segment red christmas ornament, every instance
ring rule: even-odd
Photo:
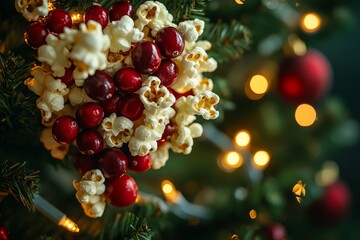
[[[133,7],[129,1],[121,1],[114,4],[110,7],[109,12],[110,21],[115,21],[119,20],[125,15],[127,15],[132,18],[134,11]]]
[[[78,134],[77,139],[77,145],[79,152],[80,152],[85,155],[93,155],[101,152],[103,148],[103,139],[101,135],[95,130],[91,129],[86,129],[84,130]]]
[[[106,117],[114,113],[118,110],[119,102],[120,104],[121,100],[123,97],[122,93],[121,93],[118,91],[116,91],[113,96],[109,99],[105,101],[101,102],[101,105],[104,111]]]
[[[157,45],[152,41],[147,40],[143,40],[139,42],[138,42],[133,50],[131,58],[134,65],[137,71],[143,74],[151,74],[155,72],[159,67],[161,63],[161,59],[162,57],[159,49]]]
[[[278,82],[278,90],[280,94],[285,100],[296,103],[313,102],[321,99],[328,91],[332,81],[332,72],[331,67],[327,59],[319,52],[315,50],[309,50],[304,56],[295,56],[284,60],[280,66]]]
[[[73,85],[75,81],[74,80],[73,75],[74,67],[69,67],[71,68],[65,68],[65,72],[64,76],[63,76],[57,79],[60,79],[62,83],[63,83],[68,87]]]
[[[66,115],[64,115],[56,119],[52,126],[52,134],[54,139],[58,142],[62,144],[67,144],[71,142],[77,137],[78,133],[78,125],[74,118],[70,116]]]
[[[161,80],[162,85],[166,86],[167,87],[173,84],[175,81],[179,73],[179,70],[176,64],[176,63],[169,59],[163,59],[158,69],[154,74],[156,76]]]
[[[332,226],[338,224],[345,217],[349,210],[351,201],[351,196],[350,192],[348,188],[343,182],[337,182],[328,186],[327,186],[323,194],[320,199],[316,200],[310,207],[309,211],[311,219],[318,225],[328,226]]]
[[[99,168],[98,167],[98,159],[97,155],[86,155],[82,154],[79,152],[77,152],[77,153],[73,160],[73,165],[74,163],[75,168],[80,174],[84,174],[88,171]]]
[[[121,101],[118,111],[121,115],[126,117],[133,121],[137,120],[138,119],[142,116],[144,110],[144,106],[138,94],[133,93],[124,97]]]
[[[180,33],[176,28],[172,27],[167,27],[160,29],[156,35],[156,43],[161,51],[162,55],[168,58],[173,58],[177,57],[181,55],[184,49],[185,45],[184,40]]]
[[[105,194],[110,204],[117,207],[122,207],[127,206],[131,204],[135,201],[137,197],[138,187],[134,179],[130,176],[126,174],[122,174],[119,178],[107,179],[105,183],[106,185],[106,190]]]
[[[85,23],[86,23],[90,20],[92,20],[98,22],[102,27],[103,30],[107,25],[108,23],[108,14],[106,10],[106,9],[99,5],[93,5],[86,11],[85,16]]]
[[[265,227],[264,231],[266,238],[266,240],[287,240],[287,234],[286,230],[283,225],[282,225],[278,223],[274,223]]]
[[[65,27],[71,28],[72,26],[73,25],[71,16],[67,11],[60,9],[57,8],[49,12],[48,16],[46,18],[47,27],[48,27],[50,31],[57,33],[61,33],[63,32]]]
[[[80,126],[84,127],[85,128],[94,128],[99,125],[102,121],[104,116],[104,112],[102,108],[99,104],[90,102],[81,105],[76,111],[76,119]]]
[[[35,22],[27,27],[27,29],[24,35],[25,42],[31,47],[31,48],[36,49],[45,44],[46,44],[46,36],[48,35],[48,31],[45,26],[45,25],[39,22]]]
[[[102,172],[106,178],[117,178],[126,172],[128,164],[128,159],[126,155],[120,150],[115,148],[108,148],[103,150],[100,156],[99,163]]]
[[[5,225],[1,222],[0,223],[0,240],[10,240],[10,234]]]
[[[140,74],[133,68],[129,67],[125,67],[116,72],[114,76],[114,80],[117,87],[120,91],[127,92],[134,92],[140,89],[142,84],[142,79]]]
[[[84,82],[84,87],[85,91],[90,98],[101,101],[104,101],[111,98],[116,89],[115,86],[114,82],[110,75],[103,71],[97,70],[94,75],[87,78]]]
[[[144,172],[148,171],[151,167],[151,158],[150,154],[147,154],[143,156],[131,156],[128,163],[130,164],[128,166],[130,170],[137,172]]]

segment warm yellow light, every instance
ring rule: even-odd
[[[225,154],[225,156],[224,161],[225,159],[225,166],[229,167],[230,168],[238,168],[243,164],[243,160],[241,155],[238,153],[234,151],[232,151]]]
[[[245,130],[242,130],[238,132],[235,137],[235,141],[237,145],[241,147],[245,147],[249,145],[251,138],[250,134],[249,132]]]
[[[304,127],[311,126],[315,121],[317,116],[316,115],[316,111],[311,105],[307,104],[302,104],[298,106],[295,112],[295,117],[296,121],[299,125]]]
[[[234,1],[238,4],[244,4],[245,2],[245,0],[236,0]]]
[[[296,201],[297,199],[298,203],[300,203],[302,199],[301,197],[306,195],[306,188],[305,190],[306,184],[303,184],[302,180],[299,180],[293,187],[292,191],[295,195]]]
[[[172,203],[176,203],[179,199],[179,194],[174,185],[169,180],[165,180],[163,181],[162,182],[161,187],[165,197],[168,201]]]
[[[304,31],[310,33],[315,32],[319,30],[321,25],[321,19],[319,15],[315,13],[306,13],[308,14],[304,14],[301,20],[301,26]]]
[[[253,157],[253,162],[256,168],[263,169],[267,167],[270,161],[270,157],[269,153],[266,152],[261,150],[256,152]]]
[[[256,210],[252,209],[251,211],[250,209],[249,215],[251,219],[256,219],[257,215],[257,214]]]
[[[316,173],[315,177],[316,183],[320,186],[324,187],[329,185],[333,183],[338,179],[339,175],[339,169],[337,164],[335,163],[337,162],[328,161],[330,162],[325,162],[321,170]]]
[[[80,230],[76,224],[70,219],[65,216],[59,221],[58,225],[63,227],[69,231],[72,232],[76,232],[76,233],[80,231]]]
[[[72,20],[72,22],[76,24],[82,22],[83,20],[83,15],[81,13],[73,12],[74,13],[70,13]]]
[[[254,93],[259,94],[263,94],[267,91],[268,87],[268,80],[262,75],[254,75],[251,79],[249,83],[250,87],[250,88]]]

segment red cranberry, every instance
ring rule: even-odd
[[[35,22],[27,27],[24,38],[25,38],[25,41],[31,48],[36,49],[45,44],[46,44],[46,36],[48,35],[48,31],[45,26],[45,25],[39,22]]]
[[[116,72],[114,76],[114,81],[118,89],[125,92],[135,92],[135,91],[139,90],[142,84],[142,80],[141,76],[134,68],[126,67],[125,67]]]
[[[101,135],[96,131],[92,129],[86,129],[84,130],[78,134],[77,139],[77,144],[79,152],[86,155],[91,155],[99,153],[103,148],[103,139]]]
[[[269,240],[286,240],[287,238],[287,234],[286,230],[283,225],[282,225],[278,223],[274,223],[265,227],[265,231],[266,239]]]
[[[160,65],[162,56],[158,47],[153,41],[145,40],[141,40],[143,41],[138,42],[133,50],[132,56],[132,61],[137,71],[143,74],[151,74],[155,72],[158,68]]]
[[[84,83],[84,88],[88,96],[93,99],[101,101],[104,101],[111,98],[116,89],[115,86],[114,82],[110,75],[103,71],[97,70],[94,75],[86,79]]]
[[[103,30],[107,25],[108,23],[108,14],[105,8],[104,8],[99,5],[93,5],[86,11],[85,16],[85,23],[86,23],[90,20],[92,20],[98,22],[102,27]]]
[[[144,110],[144,106],[138,94],[133,93],[126,96],[120,103],[118,111],[121,115],[126,117],[133,121],[137,120],[138,119],[142,116]]]
[[[129,160],[129,169],[136,172],[144,172],[148,171],[151,167],[151,158],[150,154],[147,154],[143,156],[132,156]]]
[[[117,178],[108,179],[105,184],[106,184],[106,188],[105,195],[109,203],[114,206],[118,207],[122,207],[127,206],[131,204],[136,201],[138,191],[138,187],[134,179],[130,176],[126,174],[124,174]]]
[[[75,139],[78,134],[78,125],[74,118],[70,116],[66,115],[65,115],[56,119],[52,127],[52,132],[54,139],[58,142],[62,144],[67,144],[71,142]]]
[[[179,73],[179,71],[177,65],[172,60],[168,59],[163,59],[158,69],[155,73],[154,75],[158,77],[161,80],[162,84],[163,85],[167,87],[173,84],[175,81]]]
[[[74,159],[73,158],[73,163],[75,167],[75,168],[80,174],[84,174],[88,171],[99,168],[98,167],[98,160],[96,155],[84,155],[79,152],[77,152],[77,153]]]
[[[73,85],[74,84],[74,80],[73,75],[74,67],[69,67],[71,68],[65,68],[65,72],[64,76],[63,76],[57,79],[60,79],[62,83],[63,83],[68,87]]]
[[[109,12],[110,21],[115,21],[119,20],[125,15],[127,15],[132,18],[134,11],[133,7],[130,3],[129,1],[121,1],[114,4],[110,7]]]
[[[94,128],[99,125],[102,121],[104,116],[104,112],[102,108],[99,104],[91,102],[89,102],[81,105],[76,111],[76,118],[80,126],[84,127],[85,128]]]
[[[128,163],[128,159],[126,155],[120,150],[115,148],[106,148],[108,149],[104,149],[100,156],[99,163],[102,172],[106,178],[117,178],[126,172]]]
[[[166,142],[166,141],[170,141],[172,135],[175,129],[174,125],[170,122],[170,123],[166,125],[164,131],[160,140],[158,141],[157,142],[158,146],[159,146]]]
[[[166,27],[161,29],[160,29],[156,35],[156,43],[161,51],[162,55],[168,58],[174,58],[179,56],[182,54],[185,45],[184,40],[180,33],[176,28],[172,27]]]
[[[115,91],[115,92],[111,98],[105,101],[101,102],[101,105],[105,114],[105,116],[108,116],[112,114],[113,113],[117,112],[119,105],[123,96],[119,91]]]
[[[61,33],[63,32],[65,27],[71,28],[72,26],[73,25],[71,15],[66,11],[58,8],[49,12],[48,16],[46,18],[47,27],[48,27],[50,31],[57,33]]]

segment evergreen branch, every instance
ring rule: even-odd
[[[217,24],[209,23],[206,24],[204,32],[201,37],[201,40],[209,40],[212,44],[212,49],[208,52],[210,56],[214,57],[219,63],[240,58],[243,52],[248,49],[251,42],[250,35],[250,31],[240,23],[237,21],[231,21],[233,22],[230,24],[218,22]]]
[[[3,161],[5,162],[0,163],[0,192],[5,192],[11,195],[18,201],[20,200],[24,206],[28,208],[29,211],[35,211],[35,207],[33,201],[34,195],[38,190],[39,172],[28,169],[25,162],[21,163],[23,164],[18,163],[8,167],[7,161]]]
[[[78,11],[80,12],[84,12],[92,5],[97,1],[94,0],[56,0],[54,3],[54,4],[56,8],[60,8],[70,12],[74,12]]]

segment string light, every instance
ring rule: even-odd
[[[228,172],[232,172],[243,165],[243,158],[238,152],[234,151],[232,151],[225,153],[220,159],[219,165],[224,171]]]
[[[179,197],[180,197],[178,192],[173,184],[173,183],[168,180],[164,180],[163,182],[162,180],[161,186],[163,193],[167,201],[169,201],[171,203],[175,203],[179,201]]]
[[[268,165],[270,161],[270,156],[268,152],[261,150],[255,153],[253,157],[253,163],[256,168],[261,169],[265,169]]]
[[[298,56],[302,56],[307,52],[307,48],[305,43],[296,35],[295,34],[291,34],[288,38],[288,43],[291,50],[291,54],[294,54]]]
[[[266,93],[266,92],[268,89],[268,80],[262,75],[254,75],[251,79],[249,83],[250,87],[250,88],[255,94],[259,94],[260,95]]]
[[[242,130],[238,132],[235,136],[235,140],[236,144],[240,147],[245,147],[249,145],[251,138],[251,137],[250,133],[246,130]]]
[[[295,112],[295,119],[297,123],[301,126],[306,127],[311,126],[316,120],[317,116],[316,111],[311,105],[307,104],[302,104],[298,106]]]
[[[65,216],[59,221],[58,225],[63,227],[69,231],[72,232],[76,232],[76,233],[80,231],[80,230],[76,224],[70,219]]]
[[[316,173],[315,178],[316,182],[319,186],[324,187],[329,185],[333,183],[338,179],[339,175],[339,168],[336,162],[330,161],[324,163],[322,169]]]
[[[302,16],[300,26],[301,24],[301,28],[306,32],[311,33],[315,32],[319,30],[321,26],[321,18],[318,14],[314,13],[307,13]]]
[[[70,13],[72,21],[74,24],[81,23],[83,20],[83,14],[75,12],[71,12],[73,13]]]
[[[252,209],[251,211],[250,209],[249,215],[251,219],[256,219],[257,215],[257,214],[256,210]]]

